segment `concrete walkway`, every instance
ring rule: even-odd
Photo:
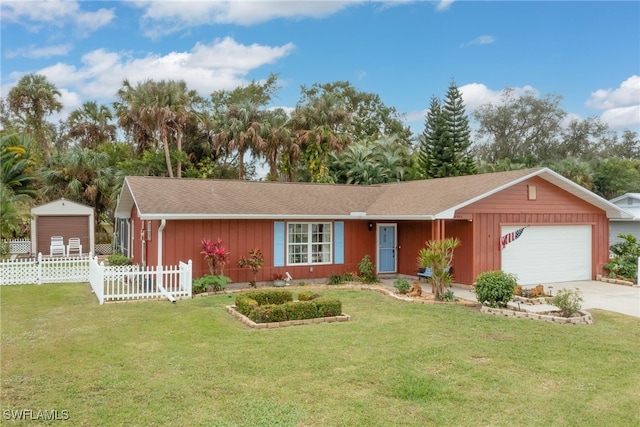
[[[571,282],[564,282],[543,284],[546,291],[551,290],[552,295],[556,295],[557,291],[561,289],[579,289],[583,300],[582,308],[586,310],[593,309],[601,309],[628,315],[636,317],[640,317],[640,287],[636,286],[628,286],[602,282],[598,281],[573,281]],[[471,292],[469,287],[462,285],[453,285],[452,289],[457,297],[470,300],[477,301],[475,293]]]

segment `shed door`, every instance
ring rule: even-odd
[[[68,244],[69,237],[77,237],[81,239],[81,243],[85,254],[89,251],[90,247],[89,230],[89,217],[85,216],[42,216],[37,218],[37,246],[36,251],[40,252],[44,255],[48,255],[50,248],[50,240],[51,236],[63,236],[65,245]]]
[[[592,279],[592,225],[569,225],[567,226],[530,226],[525,228],[519,238],[506,245],[502,251],[502,271],[515,274],[518,278],[518,283],[524,285],[533,285],[546,283]],[[503,226],[502,231],[502,236],[522,228],[521,226]]]

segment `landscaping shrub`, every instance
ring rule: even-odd
[[[343,277],[343,275],[339,275],[335,274],[328,277],[328,284],[331,285],[339,285],[343,283],[344,282]]]
[[[370,259],[369,255],[365,255],[362,259],[358,264],[359,272],[360,272],[359,277],[360,281],[364,283],[378,283],[378,278],[375,272],[375,266]]]
[[[302,291],[298,293],[298,300],[301,301],[309,301],[320,297],[321,295],[315,292],[311,291]]]
[[[456,298],[454,292],[450,290],[447,290],[442,294],[441,299],[442,301],[449,302],[455,302],[456,300]]]
[[[308,301],[291,302],[286,304],[288,311],[289,316],[289,320],[300,320],[321,317],[318,312],[318,309],[315,302],[307,300]]]
[[[235,304],[236,310],[247,317],[251,318],[253,314],[254,309],[259,306],[258,302],[254,299],[250,297],[245,294],[241,294],[236,297]]]
[[[609,276],[612,278],[620,278],[634,282],[638,274],[638,257],[640,257],[640,242],[633,235],[629,234],[625,235],[621,234],[616,237],[624,240],[611,246],[610,249],[614,256],[604,268],[610,271]]]
[[[394,280],[394,286],[400,294],[405,294],[410,290],[411,286],[408,280],[403,278],[398,278]]]
[[[287,304],[267,304],[257,306],[248,317],[255,322],[258,323],[282,322],[290,319],[287,312]]]
[[[231,278],[223,275],[206,275],[192,280],[192,285],[193,291],[196,293],[206,292],[211,285],[212,290],[215,292],[224,290],[229,282],[231,282]]]
[[[274,304],[282,304],[286,302],[293,301],[293,292],[286,290],[274,290],[257,290],[245,292],[243,295],[245,295],[252,299],[256,300],[259,305]]]
[[[251,291],[238,295],[235,302],[236,310],[257,323],[280,322],[291,320],[299,320],[323,317],[337,316],[342,314],[342,305],[340,300],[332,298],[324,298],[312,291],[303,291],[298,294],[299,301],[292,301],[289,297],[291,293],[288,291],[284,291],[264,290],[266,291]],[[266,297],[264,293],[269,293],[271,298]],[[259,301],[267,301],[271,299],[271,302],[262,303]],[[281,302],[272,302],[278,299]]]
[[[107,259],[109,265],[114,266],[128,265],[132,265],[132,260],[129,258],[121,254],[111,254]]]
[[[345,272],[342,276],[342,281],[345,282],[351,282],[358,281],[358,276],[356,272]]]
[[[313,301],[315,304],[320,317],[338,316],[342,314],[342,305],[340,300],[333,298],[320,297]]]
[[[514,294],[517,283],[517,278],[512,274],[504,272],[500,270],[495,270],[482,273],[477,276],[474,287],[478,302],[491,307],[504,307]]]
[[[583,300],[578,289],[573,290],[565,289],[560,289],[557,293],[553,300],[553,305],[559,308],[563,317],[570,317],[574,314],[580,311]]]

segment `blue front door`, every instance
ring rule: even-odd
[[[378,225],[378,273],[391,273],[396,272],[396,225],[393,224]]]

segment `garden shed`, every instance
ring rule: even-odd
[[[94,253],[95,217],[94,208],[62,198],[57,200],[32,208],[31,231],[32,253],[37,254],[49,255],[52,236],[61,236],[65,246],[69,244],[69,239],[79,238],[83,254]]]
[[[365,186],[324,184],[188,179],[130,176],[125,179],[115,213],[121,224],[119,232],[129,237],[123,242],[133,262],[147,265],[172,265],[192,259],[195,277],[209,273],[201,252],[201,239],[221,239],[230,254],[230,261],[223,271],[236,282],[250,281],[249,271],[238,267],[238,260],[254,248],[262,249],[264,264],[258,275],[258,281],[269,281],[274,273],[289,274],[296,280],[314,280],[358,270],[358,264],[367,254],[380,275],[406,275],[416,277],[418,252],[428,241],[454,237],[460,241],[453,258],[453,276],[457,283],[471,285],[480,272],[502,270],[516,274],[523,285],[549,282],[594,279],[609,261],[609,219],[631,219],[631,214],[546,167],[512,171]]]

